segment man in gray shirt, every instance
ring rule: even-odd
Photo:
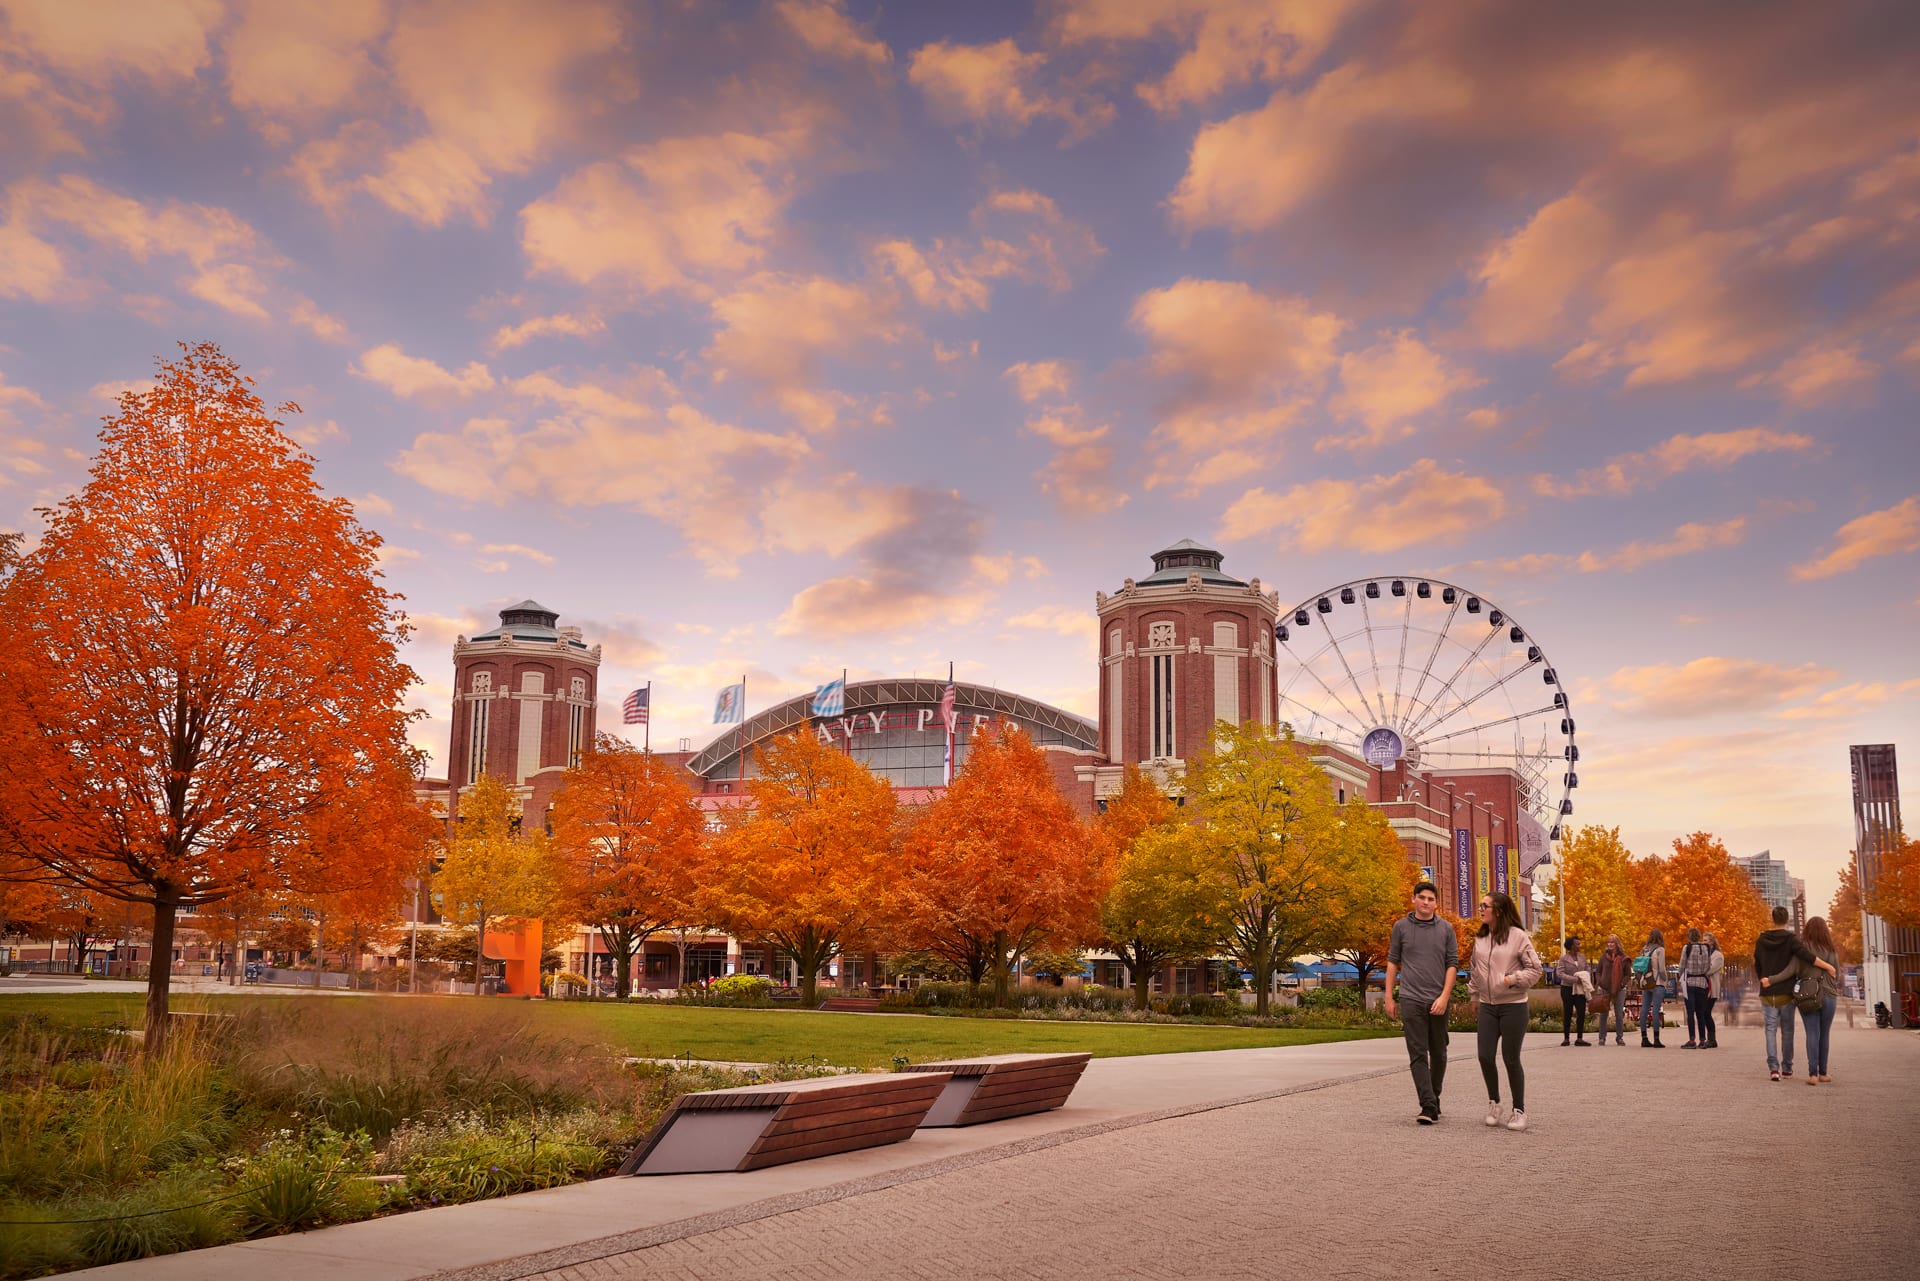
[[[1388,1015],[1401,1018],[1420,1107],[1417,1121],[1425,1126],[1435,1124],[1441,1115],[1440,1099],[1446,1070],[1448,1046],[1448,1009],[1458,963],[1458,941],[1453,927],[1437,916],[1438,890],[1431,881],[1421,881],[1412,892],[1412,914],[1394,923],[1386,968],[1385,1008]],[[1396,1003],[1396,978],[1398,982],[1403,1008]]]

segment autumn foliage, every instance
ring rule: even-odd
[[[1858,878],[1858,854],[1850,854],[1848,861],[1841,869],[1838,886],[1828,908],[1827,921],[1842,962],[1857,963],[1863,959],[1862,935],[1863,931],[1862,913],[1863,907]]]
[[[560,882],[560,912],[598,928],[613,954],[617,994],[624,998],[632,992],[633,960],[652,934],[674,925],[690,925],[699,863],[705,844],[705,819],[694,803],[686,772],[613,736],[602,734],[567,774],[551,813]]]
[[[1580,937],[1586,955],[1598,955],[1609,933],[1618,935],[1627,951],[1634,951],[1644,934],[1640,905],[1636,899],[1633,857],[1619,836],[1619,829],[1588,825],[1573,830],[1559,849],[1547,900],[1540,910],[1534,933],[1537,950],[1549,964],[1559,957],[1564,936]],[[1565,899],[1565,925],[1562,933],[1561,906]],[[1657,875],[1646,878],[1650,885],[1659,879]]]
[[[803,1004],[815,1003],[818,972],[848,948],[867,944],[893,913],[896,876],[893,845],[896,803],[892,786],[844,753],[805,733],[777,738],[757,748],[760,775],[747,783],[753,805],[717,843],[705,866],[695,911],[701,918],[747,939],[765,940],[794,961],[800,975]]]
[[[1101,865],[1094,835],[1053,782],[1043,751],[1023,732],[1000,728],[972,740],[964,769],[945,793],[919,816],[907,838],[902,901],[911,946],[944,956],[976,981],[991,976],[996,1004],[1006,1004],[1013,962],[1025,952],[1047,944],[1082,944],[1096,937]]]
[[[1745,872],[1733,864],[1722,841],[1706,832],[1697,832],[1674,841],[1671,857],[1639,860],[1631,868],[1641,930],[1660,927],[1671,948],[1693,927],[1714,935],[1729,960],[1751,958],[1755,937],[1771,925],[1770,909]]]
[[[1880,856],[1872,892],[1866,904],[1868,910],[1885,919],[1889,925],[1899,928],[1920,928],[1920,841],[1901,835],[1896,843]]]
[[[82,492],[50,510],[44,537],[5,583],[0,628],[0,838],[52,880],[151,909],[155,955],[170,955],[178,910],[252,892],[294,896],[325,890],[335,878],[372,879],[397,846],[380,827],[409,800],[415,766],[406,742],[403,694],[414,678],[397,656],[405,620],[376,568],[380,538],[358,524],[348,503],[322,495],[309,460],[282,431],[235,364],[210,343],[161,364],[152,388],[123,394]],[[147,1008],[150,1039],[165,1037],[169,970],[164,962],[153,967]],[[341,842],[329,818],[340,810],[365,815],[355,840]]]
[[[531,918],[543,916],[557,895],[557,871],[546,833],[522,821],[521,802],[499,778],[487,773],[462,792],[457,829],[432,884],[437,907],[451,923],[474,926],[479,954],[484,958],[488,925],[501,918]]]

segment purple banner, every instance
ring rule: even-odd
[[[1456,873],[1458,892],[1458,915],[1463,919],[1473,919],[1471,876],[1471,834],[1469,829],[1456,829],[1455,842]]]
[[[1509,887],[1508,869],[1505,844],[1496,842],[1493,846],[1493,863],[1495,887],[1499,892],[1511,894],[1515,891]]]

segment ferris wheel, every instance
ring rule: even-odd
[[[1503,766],[1518,776],[1521,805],[1558,841],[1578,781],[1574,718],[1563,684],[1540,644],[1508,612],[1468,589],[1431,579],[1396,577],[1360,580],[1333,587],[1280,614],[1277,625],[1279,715],[1299,736],[1336,745],[1381,766],[1404,760],[1412,768],[1443,771]]]

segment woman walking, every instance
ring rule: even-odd
[[[1556,963],[1555,969],[1563,1006],[1563,1046],[1571,1045],[1586,1046],[1590,1044],[1584,1038],[1589,993],[1592,987],[1592,967],[1582,953],[1580,939],[1568,936],[1563,942],[1563,951]],[[1569,1030],[1578,1027],[1571,1035]]]
[[[1705,1047],[1706,1039],[1707,1002],[1712,951],[1703,942],[1702,930],[1692,927],[1688,932],[1688,941],[1683,947],[1679,963],[1688,1039],[1682,1048],[1693,1049]]]
[[[1703,932],[1702,944],[1709,949],[1708,985],[1702,1004],[1701,1016],[1704,1036],[1703,1048],[1718,1048],[1715,1008],[1722,995],[1722,986],[1725,967],[1725,957],[1714,934],[1710,932]]]
[[[1639,1024],[1642,1048],[1664,1048],[1660,1038],[1662,1023],[1661,1005],[1666,995],[1666,955],[1663,932],[1657,927],[1651,929],[1634,966],[1642,984],[1642,996]],[[1642,969],[1637,962],[1644,957],[1647,965]],[[1653,1035],[1649,1041],[1649,1024]]]
[[[1837,950],[1825,919],[1816,917],[1807,921],[1800,936],[1815,958],[1812,965],[1794,957],[1784,971],[1760,979],[1763,991],[1782,985],[1791,986],[1797,977],[1799,985],[1794,1000],[1800,1011],[1804,1033],[1808,1084],[1831,1083],[1828,1054],[1838,995]]]
[[[1481,924],[1475,938],[1470,965],[1470,992],[1477,1004],[1478,1055],[1489,1097],[1486,1125],[1494,1128],[1502,1123],[1497,1055],[1505,1064],[1513,1106],[1505,1127],[1515,1132],[1527,1129],[1521,1049],[1529,1017],[1528,992],[1541,976],[1542,965],[1510,896],[1496,891],[1480,899]]]
[[[1594,981],[1598,1002],[1598,1045],[1606,1045],[1609,1012],[1613,1019],[1616,1045],[1624,1045],[1625,1006],[1629,990],[1631,958],[1627,955],[1617,934],[1609,934],[1603,951],[1594,966]]]

